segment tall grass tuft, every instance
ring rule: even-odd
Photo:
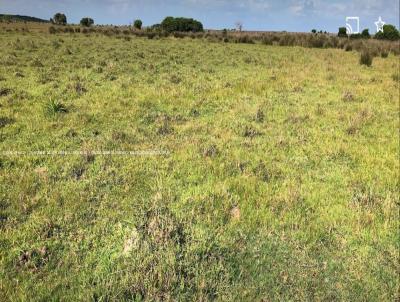
[[[373,57],[371,53],[367,50],[363,50],[361,53],[360,58],[360,63],[361,65],[365,65],[369,67],[372,65]]]
[[[60,113],[67,113],[68,111],[65,105],[57,100],[51,99],[51,100],[47,102],[44,106],[44,111],[47,116],[51,117],[56,115]]]

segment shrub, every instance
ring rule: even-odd
[[[295,42],[295,37],[289,34],[286,34],[282,36],[279,41],[279,45],[282,46],[293,46]]]
[[[262,44],[267,45],[273,45],[273,39],[272,37],[268,35],[264,35],[262,39]]]
[[[364,50],[361,52],[360,59],[360,64],[368,66],[368,67],[372,65],[373,57],[369,51],[370,50]]]
[[[381,57],[383,58],[387,58],[389,54],[390,53],[386,50],[384,48],[381,52]]]
[[[148,34],[147,32],[147,38],[150,39],[154,39],[155,38],[157,34],[153,32],[149,32]]]
[[[349,43],[347,43],[344,48],[346,52],[347,51],[348,53],[348,51],[352,51],[353,49],[351,44]]]
[[[326,38],[325,36],[317,35],[313,36],[309,36],[308,45],[308,47],[318,48],[322,48],[327,43]],[[293,44],[289,44],[292,45],[295,43],[293,41]]]
[[[364,29],[361,34],[362,38],[369,39],[371,37],[369,31],[369,29]]]
[[[340,27],[338,33],[338,37],[348,37],[346,27]]]
[[[135,26],[133,27],[139,30],[143,29],[142,28],[142,24],[143,24],[141,20],[137,19],[138,20],[135,20],[133,25]]]
[[[362,34],[358,33],[359,34],[352,34],[350,35],[350,39],[359,39],[363,38]]]
[[[82,26],[89,27],[94,24],[94,20],[91,18],[86,17],[81,19],[80,23]]]
[[[375,36],[376,39],[387,40],[395,41],[400,39],[400,34],[398,30],[397,30],[395,26],[388,24],[383,26],[383,32],[378,32]]]
[[[57,32],[55,27],[54,26],[50,26],[48,30],[50,34],[55,34]]]
[[[186,35],[182,32],[174,32],[173,35],[175,38],[184,38],[185,36]]]

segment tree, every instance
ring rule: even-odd
[[[397,30],[395,26],[388,24],[383,26],[383,32],[378,32],[375,36],[376,39],[382,39],[395,41],[400,39],[400,34],[398,30]]]
[[[66,25],[67,23],[67,19],[65,14],[61,13],[56,13],[53,18],[53,23],[60,25]]]
[[[369,29],[364,29],[361,34],[362,38],[369,39],[370,37]]]
[[[167,17],[162,21],[161,26],[162,30],[166,31],[167,32],[201,32],[203,31],[203,27],[202,23],[196,20],[189,18],[181,18]]]
[[[311,32],[315,34],[317,33],[317,30],[316,29],[312,29],[312,31]]]
[[[346,27],[340,27],[338,33],[338,37],[348,37]]]
[[[139,29],[137,30],[141,30],[142,28],[142,24],[143,24],[141,20],[139,19],[138,19],[134,21],[134,28]]]
[[[94,20],[91,18],[86,17],[81,19],[80,23],[82,26],[89,27],[94,24]]]
[[[235,21],[235,26],[237,31],[241,32],[243,28],[243,22],[239,21],[237,21],[236,23]]]

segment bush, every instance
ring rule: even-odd
[[[350,35],[350,39],[359,39],[363,38],[362,34],[358,33],[359,34],[352,34]]]
[[[346,38],[348,37],[346,27],[340,27],[338,33],[338,37],[346,37]]]
[[[369,39],[371,37],[369,31],[369,29],[364,29],[361,34],[362,38]]]
[[[48,30],[50,34],[55,34],[57,32],[55,27],[54,26],[50,26]]]
[[[387,40],[395,41],[400,39],[400,34],[398,30],[397,30],[395,26],[388,24],[383,26],[383,32],[378,32],[375,36],[376,39]]]
[[[373,57],[369,51],[368,50],[364,50],[361,52],[360,59],[360,64],[368,66],[368,67],[372,65]]]
[[[196,20],[189,18],[182,18],[166,17],[162,22],[160,26],[164,31],[169,32],[201,32],[203,31],[203,27],[202,23]]]
[[[248,35],[241,35],[235,39],[236,44],[237,43],[241,43],[254,44],[254,40]]]
[[[344,48],[345,50],[345,51],[349,52],[347,51],[352,51],[353,50],[352,45],[348,43],[349,44],[346,44]]]
[[[294,36],[290,34],[285,34],[280,38],[279,43],[279,45],[282,46],[292,46],[294,45],[296,40]]]
[[[262,39],[262,44],[267,45],[273,45],[273,39],[272,37],[268,35],[264,35]]]
[[[155,38],[157,34],[153,32],[149,32],[148,34],[147,32],[147,38],[150,39],[154,39]]]
[[[80,23],[82,26],[89,27],[94,24],[94,20],[91,18],[86,17],[81,19]]]
[[[384,48],[381,52],[381,57],[383,58],[387,58],[389,54],[390,53],[386,50]]]
[[[317,48],[323,48],[323,47],[328,45],[329,44],[326,40],[326,36],[316,35],[314,36],[309,36],[308,45],[308,47]],[[292,43],[291,45],[293,45]]]
[[[141,20],[138,19],[134,21],[134,28],[138,29],[139,30],[143,29],[142,28],[142,24],[143,24]]]

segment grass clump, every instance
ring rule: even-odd
[[[389,51],[385,49],[381,51],[381,57],[383,58],[387,58],[389,55]]]
[[[14,119],[8,117],[0,116],[0,128],[2,128],[6,126],[15,122]]]
[[[363,50],[360,55],[360,63],[361,65],[365,65],[369,67],[371,66],[373,61],[373,57],[370,51],[366,50]]]
[[[68,111],[67,108],[62,102],[52,99],[51,100],[46,103],[45,102],[44,109],[45,115],[52,117],[58,114],[65,113],[69,112]]]

